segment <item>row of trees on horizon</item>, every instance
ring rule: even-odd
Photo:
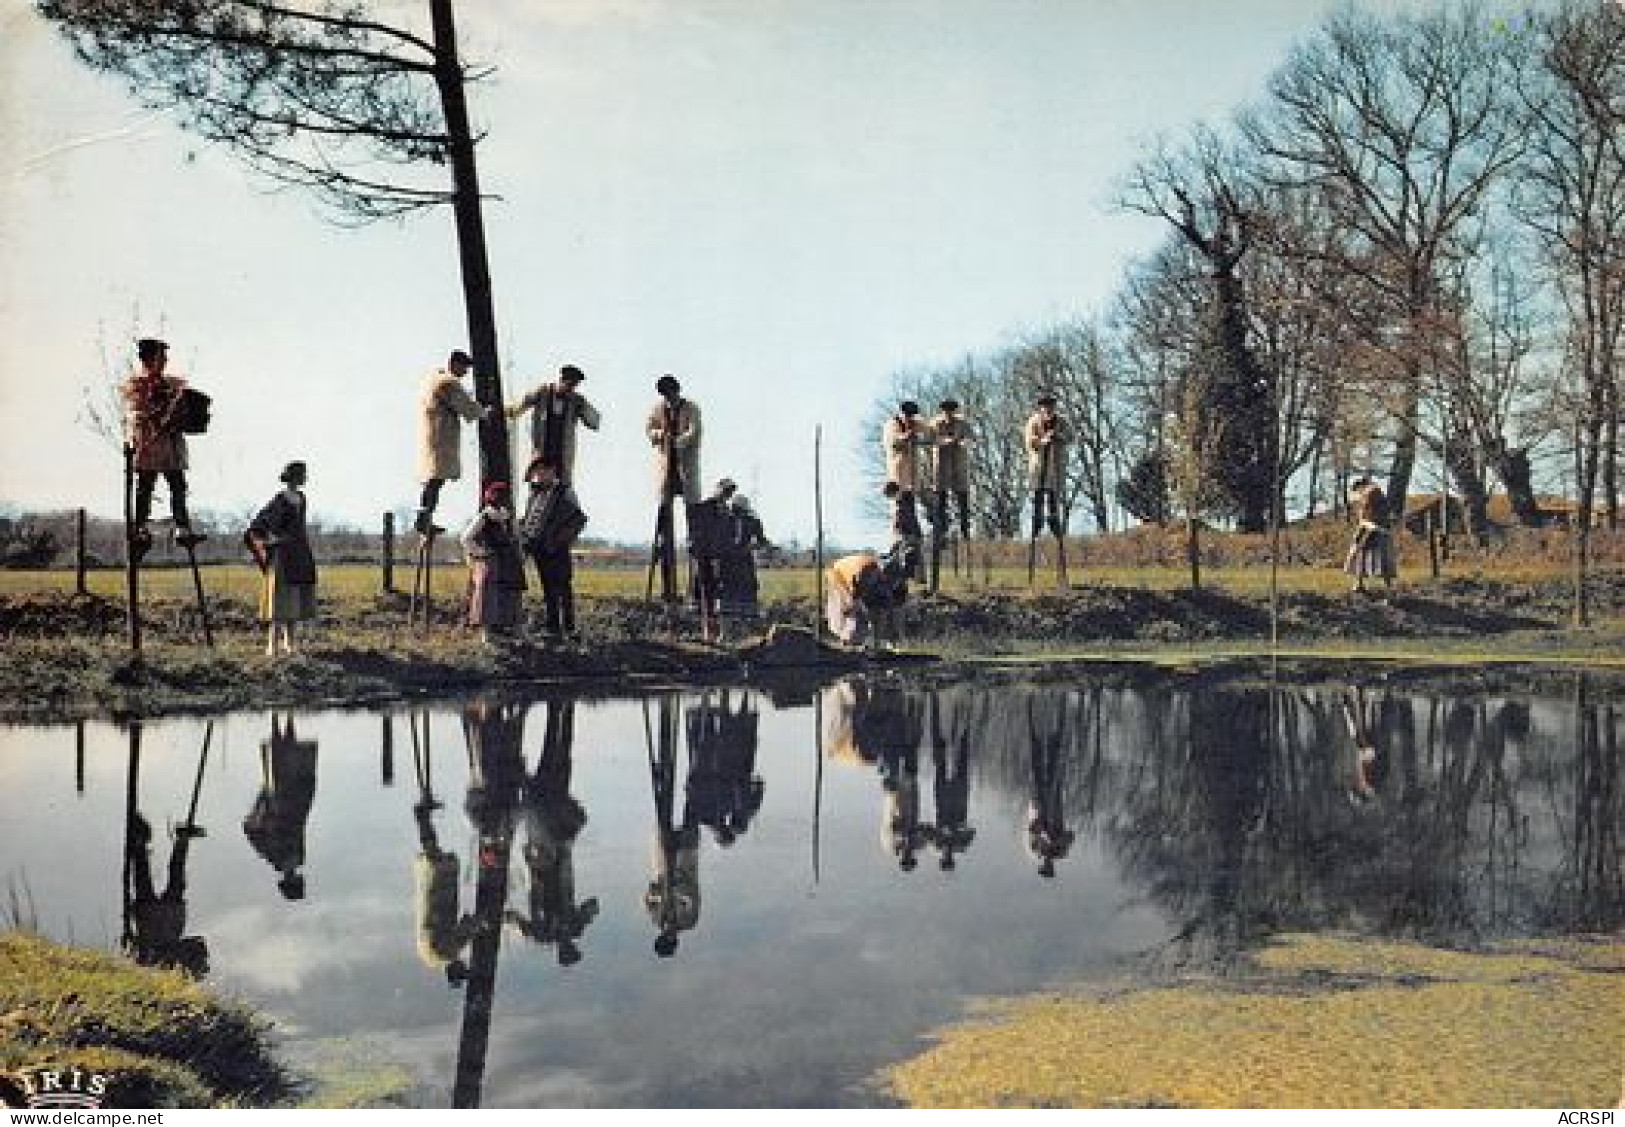
[[[1123,521],[1204,520],[1248,532],[1339,505],[1352,478],[1366,474],[1383,486],[1397,515],[1414,492],[1453,493],[1471,531],[1488,530],[1490,494],[1505,491],[1518,524],[1540,524],[1537,490],[1561,490],[1577,500],[1576,527],[1619,527],[1620,354],[1625,318],[1625,7],[1611,0],[1569,0],[1504,17],[1473,1],[1415,16],[1339,9],[1288,54],[1260,96],[1221,125],[1201,124],[1150,149],[1121,179],[1119,207],[1166,221],[1167,238],[1129,271],[1106,308],[946,364],[900,370],[864,426],[864,459],[880,469],[879,426],[900,400],[957,399],[977,430],[972,503],[983,534],[1015,536],[1022,523],[1027,480],[1021,427],[1040,392],[1052,392],[1075,430],[1064,503],[1073,525],[1104,533]]]

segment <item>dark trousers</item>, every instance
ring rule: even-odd
[[[570,551],[566,549],[559,552],[535,552],[532,557],[542,587],[544,602],[544,628],[549,634],[574,633],[576,629],[573,594],[573,565]]]
[[[441,490],[444,484],[444,479],[432,478],[423,483],[419,505],[421,511],[427,514],[432,514],[437,506]]]
[[[176,526],[182,528],[191,528],[186,502],[187,488],[185,472],[181,470],[161,471],[169,491],[171,512]],[[156,480],[160,475],[160,471],[137,471],[135,482],[134,518],[137,526],[145,526],[149,519]]]

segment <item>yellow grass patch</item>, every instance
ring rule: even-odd
[[[886,1073],[885,1081],[908,1104],[925,1107],[1079,1106],[1086,1107],[1613,1107],[1620,1099],[1625,1039],[1625,944],[1618,939],[1519,945],[1484,954],[1441,951],[1407,944],[1298,936],[1284,939],[1257,958],[1257,975],[1238,981],[1198,980],[1104,997],[1049,996],[998,1006],[986,1019],[943,1031],[935,1047]]]

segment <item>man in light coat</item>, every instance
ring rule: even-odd
[[[646,423],[646,433],[654,453],[654,469],[657,492],[663,503],[681,495],[687,507],[701,500],[700,460],[701,434],[701,414],[698,405],[682,396],[680,382],[668,373],[655,382],[660,399],[650,410]]]
[[[541,459],[558,468],[561,482],[573,484],[573,467],[577,450],[576,436],[577,422],[594,431],[599,429],[601,418],[599,412],[579,391],[579,386],[586,378],[582,370],[572,364],[560,368],[559,380],[541,385],[527,394],[507,410],[508,417],[515,420],[530,410],[531,462]]]
[[[472,369],[472,358],[465,352],[457,349],[450,354],[446,367],[432,372],[424,383],[420,404],[419,476],[423,484],[414,525],[416,531],[426,536],[437,535],[445,530],[432,521],[444,482],[461,478],[461,428],[464,421],[474,422],[488,418],[492,408],[478,403],[463,385],[463,379]]]
[[[1046,393],[1038,398],[1035,412],[1029,417],[1024,430],[1025,445],[1028,452],[1028,485],[1033,494],[1034,503],[1032,528],[1035,537],[1046,518],[1050,532],[1058,538],[1064,534],[1058,501],[1065,477],[1066,452],[1071,440],[1071,429],[1056,411],[1056,398]]]
[[[899,491],[897,503],[917,524],[915,495],[923,486],[922,453],[932,445],[929,429],[919,415],[919,406],[914,400],[903,400],[894,414],[888,418],[883,428],[882,443],[886,459],[887,480],[897,484]]]

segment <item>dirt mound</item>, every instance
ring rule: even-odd
[[[125,608],[123,602],[95,595],[79,595],[51,593],[33,593],[0,598],[0,637],[48,638],[95,637],[123,632],[125,624]]]

